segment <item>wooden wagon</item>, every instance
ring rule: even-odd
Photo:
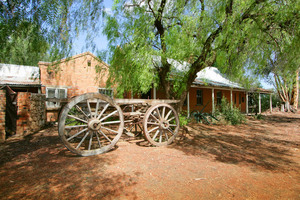
[[[148,142],[155,146],[162,146],[167,145],[173,142],[179,130],[179,120],[177,112],[171,105],[179,102],[176,100],[160,100],[138,99],[113,99],[105,95],[97,93],[87,93],[71,99],[62,109],[59,118],[59,135],[66,147],[72,152],[82,156],[89,156],[104,153],[113,148],[124,132],[128,135],[133,136],[142,131],[145,137]]]

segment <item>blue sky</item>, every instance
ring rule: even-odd
[[[79,54],[84,52],[89,51],[95,54],[96,56],[96,51],[99,50],[104,50],[107,48],[108,42],[106,36],[105,37],[102,33],[102,30],[101,30],[96,34],[99,34],[95,37],[94,42],[97,48],[93,51],[91,48],[86,49],[85,47],[86,41],[85,43],[86,35],[85,33],[81,33],[79,36],[79,38],[74,41],[73,51],[73,55]],[[107,11],[111,10],[113,4],[113,0],[104,0],[104,6]]]
[[[86,49],[85,46],[85,41],[86,35],[85,33],[81,33],[78,39],[74,41],[73,54],[74,55],[79,54],[84,52],[89,51],[96,55],[97,55],[97,50],[106,50],[107,48],[108,42],[106,36],[104,36],[100,30],[97,36],[95,37],[94,42],[96,46],[96,48],[97,49],[93,50],[90,48]],[[111,10],[113,4],[113,0],[104,0],[104,5],[106,10],[109,12],[109,10]],[[265,81],[261,79],[260,81],[265,89],[269,89],[274,87]]]

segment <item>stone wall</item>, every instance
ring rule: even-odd
[[[18,99],[17,103],[18,107],[18,115],[17,126],[16,135],[20,136],[40,130],[44,126],[46,122],[46,118],[45,95],[33,93],[22,92],[18,92]]]
[[[39,130],[45,126],[46,120],[46,106],[45,102],[46,98],[45,95],[41,94],[31,93],[30,102],[30,107],[29,124],[31,131],[34,132]]]
[[[5,134],[6,136],[5,129],[5,120],[6,104],[6,90],[0,90],[0,142],[3,142],[5,139]]]

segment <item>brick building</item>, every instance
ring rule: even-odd
[[[41,75],[41,79],[42,89],[41,87],[42,94],[46,94],[46,98],[55,98],[60,99],[71,98],[78,95],[85,93],[92,92],[98,92],[107,94],[112,96],[113,92],[112,89],[106,88],[106,83],[108,76],[108,65],[95,56],[91,52],[87,52],[65,59],[51,63],[47,62],[40,62],[38,63],[40,70]],[[57,121],[60,109],[60,103],[47,102],[47,121]]]
[[[261,89],[259,88],[254,91],[249,91],[242,87],[238,84],[229,80],[222,75],[217,68],[213,67],[207,67],[201,71],[197,73],[197,76],[192,85],[187,95],[186,101],[183,107],[183,110],[186,110],[188,114],[195,110],[200,111],[207,113],[213,113],[218,105],[221,103],[221,99],[225,97],[232,107],[240,108],[241,112],[245,113],[249,113],[249,95],[253,93],[258,93],[259,95],[258,108],[259,106],[259,113],[261,113],[261,94],[270,94],[270,110],[272,110],[272,101],[271,97],[272,91]],[[144,94],[145,98],[152,99],[164,99],[165,97],[164,93],[159,89],[153,88],[146,94]],[[185,68],[180,64],[172,62],[174,67],[174,65],[181,70]]]
[[[39,93],[41,88],[40,79],[39,68],[34,66],[29,66],[6,64],[0,64],[0,141],[4,141],[7,137],[12,136],[22,136],[28,133],[33,132],[39,130],[44,126],[45,122],[45,97]]]
[[[42,92],[48,98],[55,98],[59,99],[70,98],[88,92],[99,92],[113,96],[113,88],[106,88],[106,83],[109,73],[109,66],[91,53],[89,51],[75,56],[52,63],[44,62],[38,62],[41,74]],[[220,103],[223,96],[227,98],[231,105],[240,108],[243,113],[248,113],[248,96],[249,92],[238,84],[227,79],[214,67],[208,67],[199,72],[189,91],[184,109],[189,113],[194,110],[197,110],[209,113],[213,112]],[[59,103],[47,102],[47,121],[56,121],[61,107]],[[138,95],[134,95],[134,98],[163,99],[165,98],[163,92],[153,87],[147,94]],[[188,63],[174,61],[176,60],[169,59],[168,61],[179,71],[185,70]],[[257,93],[270,93],[270,91],[264,90],[257,91]],[[130,92],[123,97],[126,98],[132,98]],[[154,58],[154,62],[156,62],[160,59]]]

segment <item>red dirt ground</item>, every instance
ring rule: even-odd
[[[167,147],[150,147],[144,139],[132,139],[124,136],[117,144],[117,148],[105,154],[89,157],[78,157],[74,155],[65,148],[57,135],[57,127],[49,128],[20,139],[10,138],[7,142],[0,144],[0,199],[173,199],[292,199],[300,199],[300,113],[296,114],[277,113],[265,116],[263,120],[256,120],[250,117],[246,124],[235,126],[192,124],[188,127],[189,132],[182,132],[175,143]]]

